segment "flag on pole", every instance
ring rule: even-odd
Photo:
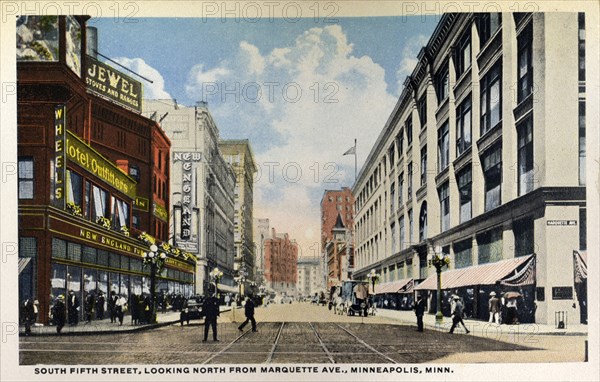
[[[343,155],[343,156],[348,155],[356,155],[356,145],[354,145],[354,146],[347,150]]]

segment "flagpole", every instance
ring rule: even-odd
[[[357,143],[357,139],[355,137],[355,143],[354,148],[355,148],[354,152],[355,160],[355,182],[356,184],[357,176],[357,155],[356,151],[357,147],[356,148]]]

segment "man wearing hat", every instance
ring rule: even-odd
[[[422,294],[419,293],[415,305],[415,314],[417,318],[417,324],[418,328],[417,331],[422,332],[423,332],[423,318],[425,310],[425,301],[423,298]]]
[[[454,329],[458,326],[459,322],[462,325],[466,332],[466,334],[470,333],[463,321],[462,317],[463,313],[463,306],[459,296],[454,295],[452,305],[452,317],[453,323],[450,329],[449,333],[453,333]]]
[[[53,317],[54,324],[56,325],[57,334],[60,334],[62,329],[65,324],[66,314],[65,304],[64,302],[65,298],[63,295],[59,295],[55,302],[55,303],[52,309]]]
[[[498,298],[497,299],[496,294],[493,290],[490,294],[489,305],[488,303],[489,309],[489,321],[490,323],[495,322],[493,323],[499,324],[499,318],[500,308],[499,304],[500,302]]]

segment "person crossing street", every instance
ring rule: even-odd
[[[245,305],[245,312],[246,320],[238,327],[239,331],[243,332],[243,328],[250,322],[252,323],[252,330],[253,332],[257,332],[256,325],[256,321],[254,317],[255,311],[255,304],[253,300],[252,295],[250,295],[246,298]]]

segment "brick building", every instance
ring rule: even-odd
[[[271,237],[264,239],[265,276],[268,288],[275,291],[292,295],[296,293],[297,275],[298,247],[296,242],[290,238],[287,233],[277,234],[275,228],[271,228]]]
[[[60,16],[24,16],[17,19],[17,101],[18,165],[19,299],[35,298],[40,301],[39,319],[46,324],[53,299],[72,290],[82,302],[88,295],[107,294],[114,291],[127,297],[133,294],[150,293],[149,267],[143,265],[143,254],[149,251],[149,244],[138,237],[144,232],[159,245],[168,239],[168,200],[167,172],[170,142],[155,122],[141,116],[138,109],[141,84],[86,54],[86,17]],[[194,280],[194,262],[185,253],[166,251],[165,274],[158,278],[157,290],[186,293],[191,291]],[[120,81],[118,88],[110,89],[109,74]],[[107,89],[113,94],[123,95],[112,100]]]

